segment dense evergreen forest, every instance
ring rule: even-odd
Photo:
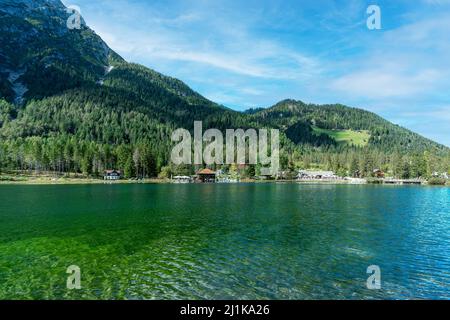
[[[233,128],[276,128],[281,130],[281,164],[283,169],[293,172],[297,169],[316,168],[332,170],[341,175],[352,175],[358,171],[364,176],[371,176],[374,169],[382,169],[390,175],[403,178],[428,177],[434,172],[448,172],[450,168],[450,152],[448,148],[391,123],[370,112],[341,105],[314,105],[292,100],[285,100],[270,108],[253,109],[243,113],[234,111],[206,99],[179,80],[165,76],[143,66],[126,62],[106,45],[98,36],[83,23],[81,30],[66,30],[67,13],[57,0],[41,4],[49,7],[47,11],[37,10],[29,3],[6,1],[0,8],[0,156],[0,170],[6,172],[51,173],[61,175],[72,173],[88,176],[100,177],[105,169],[118,169],[123,171],[125,177],[166,177],[175,174],[187,174],[195,172],[195,167],[177,167],[170,164],[169,159],[172,143],[170,137],[175,128],[193,129],[194,120],[202,120],[204,129],[213,128],[224,129]],[[249,166],[240,174],[250,176],[258,175],[259,167]],[[17,85],[24,85],[28,90],[18,99]]]

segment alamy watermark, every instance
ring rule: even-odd
[[[81,8],[75,5],[70,5],[66,8],[66,12],[71,15],[67,18],[66,24],[68,29],[71,30],[77,29],[81,29]]]
[[[372,265],[367,268],[367,274],[371,274],[370,275],[367,280],[366,285],[369,290],[377,290],[381,289],[381,270],[379,266],[377,265]]]
[[[381,10],[379,6],[377,5],[371,5],[367,8],[366,12],[369,16],[370,15],[367,19],[366,24],[368,29],[371,30],[380,30],[381,28]]]
[[[269,154],[268,129],[259,129],[258,132],[254,129],[249,129],[245,131],[242,129],[226,129],[225,140],[226,148],[224,148],[224,136],[220,130],[216,129],[209,129],[203,133],[203,126],[201,121],[194,121],[194,138],[192,142],[191,133],[185,129],[178,129],[173,132],[171,137],[173,142],[180,142],[172,149],[171,156],[171,160],[174,165],[202,165],[204,164],[209,165],[236,164],[240,165],[251,164],[255,165],[259,163],[263,166],[261,169],[261,175],[271,175],[275,176],[279,170],[279,152],[280,147],[279,138],[279,130],[275,129],[270,129],[270,152]],[[224,157],[224,149],[226,150]]]
[[[67,277],[67,281],[66,283],[67,289],[72,290],[77,289],[77,290],[81,289],[81,268],[75,265],[72,265],[67,268],[66,273],[71,274]]]

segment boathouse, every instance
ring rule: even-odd
[[[373,176],[377,178],[383,178],[385,177],[385,173],[380,169],[377,169],[373,170]]]
[[[203,183],[215,183],[216,181],[216,172],[213,171],[207,168],[197,172],[197,181]]]
[[[339,177],[334,174],[334,172],[330,171],[318,171],[302,170],[298,170],[297,180],[336,180],[340,179]]]
[[[104,180],[120,180],[121,178],[121,171],[115,170],[105,170],[104,175]]]

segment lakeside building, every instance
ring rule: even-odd
[[[104,180],[120,180],[122,176],[121,173],[121,171],[117,170],[105,170],[104,175]]]
[[[213,171],[207,168],[202,170],[201,169],[198,173],[197,171],[197,182],[204,183],[215,183],[216,181],[216,172]]]
[[[450,177],[448,173],[444,172],[443,173],[437,172],[433,172],[432,175],[433,178],[439,178],[446,179],[450,179]]]
[[[374,169],[373,172],[373,177],[379,178],[383,178],[385,177],[385,173],[380,169]]]
[[[189,176],[176,176],[172,177],[172,182],[175,183],[185,184],[193,182],[193,179]]]
[[[298,170],[297,180],[339,180],[343,179],[337,176],[336,176],[334,172],[330,171],[318,171],[302,170]]]

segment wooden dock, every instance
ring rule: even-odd
[[[383,182],[385,184],[389,184],[406,185],[420,185],[425,181],[418,179],[384,179]]]

